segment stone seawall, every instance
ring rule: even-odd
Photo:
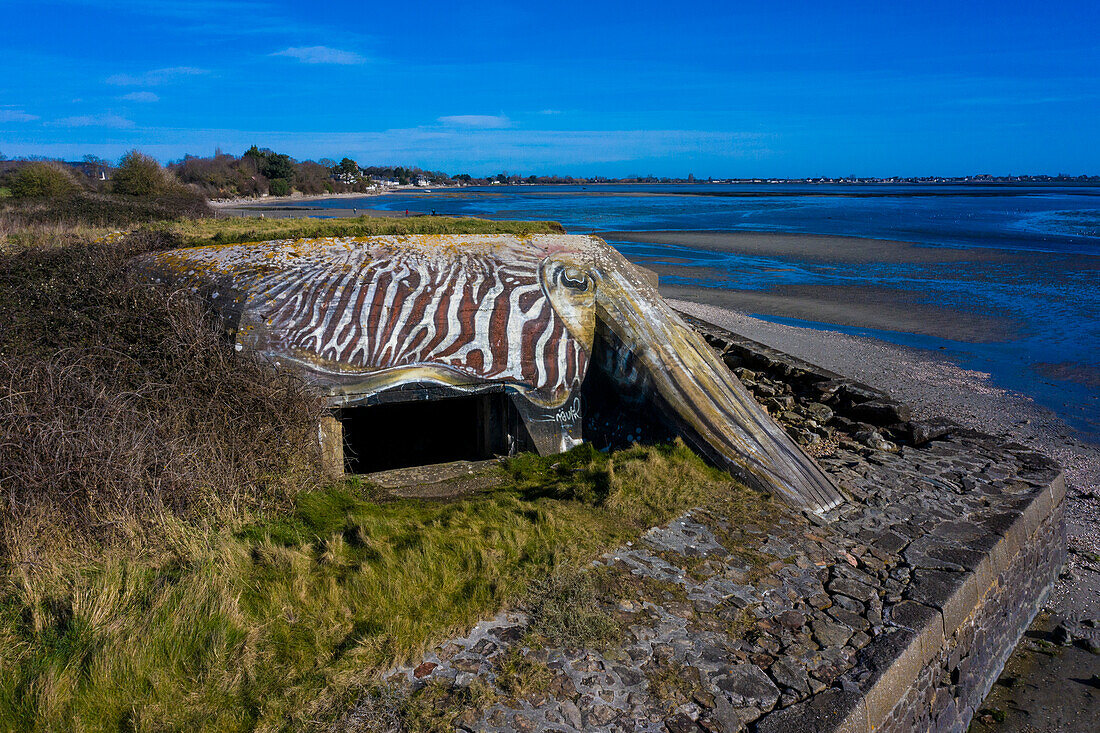
[[[1062,509],[1065,487],[1059,467],[1030,448],[962,428],[946,420],[919,422],[888,395],[688,317],[753,394],[815,458],[846,495],[846,502],[824,516],[799,512],[778,501],[746,497],[697,508],[592,563],[616,590],[597,602],[616,621],[624,636],[605,649],[560,648],[532,642],[523,612],[509,611],[430,651],[416,664],[394,670],[388,678],[402,699],[413,700],[425,690],[460,702],[451,719],[454,728],[468,731],[577,730],[702,732],[873,731],[963,731],[1047,593],[1066,555]],[[379,699],[365,699],[354,714],[377,719]],[[539,685],[517,685],[516,668]],[[468,704],[476,687],[482,707]]]
[[[1066,557],[1064,510],[1065,482],[1060,470],[1046,458],[1035,453],[1022,475],[1035,479],[1042,489],[1012,502],[1001,512],[976,527],[961,526],[940,536],[935,555],[960,568],[919,570],[904,600],[886,609],[886,623],[892,628],[860,652],[854,668],[839,679],[840,689],[831,689],[805,701],[763,717],[755,726],[758,731],[882,731],[886,733],[918,731],[965,731],[1018,641],[1044,603]],[[711,343],[739,361],[784,378],[812,382],[823,378],[845,381],[841,377],[757,343],[694,320]],[[878,392],[872,401],[890,403],[889,396]],[[875,390],[860,384],[855,390],[870,396]],[[912,428],[898,426],[896,432],[913,437]],[[947,430],[946,421],[931,428],[936,431]]]
[[[920,641],[936,650],[882,723],[881,731],[945,731],[964,730],[998,676],[1012,650],[1044,602],[1054,579],[1065,560],[1063,510],[1060,504],[1025,542],[1007,568],[995,576],[985,595],[976,599],[970,613],[960,626],[947,636],[937,650],[938,630],[927,630],[931,637]],[[933,624],[939,620],[932,614]]]

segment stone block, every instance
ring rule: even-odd
[[[877,426],[887,426],[907,422],[911,416],[910,408],[906,405],[887,399],[877,399],[871,401],[856,403],[850,410],[850,417],[870,423]]]
[[[331,477],[338,478],[344,476],[343,428],[338,418],[330,414],[322,417],[318,427],[318,439],[321,451],[321,461],[323,470]]]
[[[956,573],[933,570],[917,570],[914,574],[914,579],[905,594],[905,598],[938,608],[943,614],[945,636],[951,636],[971,614],[989,587],[989,572],[987,564],[985,572],[974,572]]]
[[[864,650],[863,662],[869,672],[859,685],[864,696],[869,724],[872,730],[878,729],[914,684],[923,669],[923,652],[918,633],[897,626],[894,630],[876,637],[872,645]]]
[[[841,400],[850,407],[854,405],[877,400],[890,400],[889,396],[882,392],[874,388],[864,384],[852,381],[845,380],[837,393]]]
[[[912,421],[909,425],[909,438],[914,446],[922,446],[933,440],[946,436],[958,427],[955,422],[942,418],[926,421]]]
[[[944,647],[945,640],[943,618],[940,610],[912,601],[903,601],[890,607],[890,617],[891,623],[917,633],[921,649],[921,666],[937,658]]]
[[[988,528],[990,532],[1001,535],[1001,539],[991,548],[989,554],[991,558],[992,573],[997,577],[1009,568],[1018,553],[1027,546],[1030,538],[1025,529],[1026,522],[1021,515],[1013,512],[1004,512],[981,519],[981,524]]]
[[[1002,536],[995,546],[991,550],[989,554],[990,567],[992,576],[996,579],[1001,577],[1010,566],[1018,553],[1020,548],[1010,541],[1008,537]]]
[[[1050,488],[1052,500],[1052,506],[1057,507],[1061,505],[1065,497],[1066,491],[1066,485],[1064,473],[1059,472],[1058,476],[1050,483]]]
[[[1023,509],[1021,516],[1024,525],[1023,529],[1027,537],[1026,541],[1031,542],[1041,523],[1049,517],[1054,507],[1052,492],[1049,487],[1033,494],[1029,503]]]
[[[764,717],[756,726],[756,733],[869,733],[872,729],[869,723],[865,700],[858,692],[835,689],[828,689],[803,702],[795,704]]]

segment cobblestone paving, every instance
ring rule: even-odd
[[[605,592],[598,603],[620,623],[621,639],[597,649],[554,648],[532,640],[524,614],[510,611],[435,649],[415,666],[394,670],[388,681],[410,694],[430,683],[453,690],[481,684],[489,690],[487,707],[456,710],[453,726],[465,730],[739,731],[751,727],[762,716],[831,688],[854,690],[872,673],[864,648],[899,629],[890,612],[909,597],[924,600],[926,587],[942,585],[973,566],[1000,534],[1006,516],[1017,511],[1058,472],[1046,459],[1021,445],[1006,445],[947,423],[910,423],[906,409],[871,389],[779,359],[748,368],[732,350],[726,360],[750,390],[818,460],[852,499],[824,518],[798,514],[777,501],[699,507],[593,563],[590,571],[602,575]],[[518,685],[503,678],[504,659],[512,670],[519,659],[537,683]]]

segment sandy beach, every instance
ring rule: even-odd
[[[297,195],[278,197],[273,196],[216,200],[209,201],[217,215],[226,216],[277,218],[288,218],[322,216],[335,218],[359,216],[400,217],[405,213],[379,209],[356,207],[336,208],[313,206],[308,205],[316,201],[371,199],[385,197],[386,192],[377,193],[346,193],[309,196]]]

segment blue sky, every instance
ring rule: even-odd
[[[135,147],[165,160],[222,149],[238,154],[254,143],[302,158],[351,156],[362,163],[415,165],[450,171],[625,175],[768,176],[1100,172],[1100,2],[1077,2],[701,2],[433,2],[282,2],[190,0],[0,0],[0,17],[6,21],[0,64],[0,154],[76,157],[89,153],[113,159]]]

